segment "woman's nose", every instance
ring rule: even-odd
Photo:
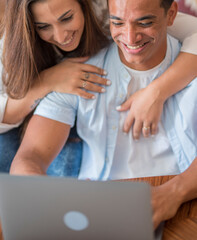
[[[56,27],[54,31],[54,36],[53,37],[56,42],[60,44],[63,44],[65,41],[67,34],[67,32],[60,27]]]

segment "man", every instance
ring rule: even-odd
[[[57,93],[52,93],[40,103],[28,128],[22,144],[13,162],[11,169],[11,174],[45,174],[47,168],[62,147],[77,116],[78,135],[83,139],[83,157],[79,179],[97,179],[101,180],[171,174],[181,174],[162,186],[153,189],[152,203],[154,211],[153,221],[156,228],[161,221],[173,217],[181,203],[197,197],[197,178],[196,174],[197,168],[197,148],[196,144],[197,136],[197,129],[195,124],[197,120],[196,106],[197,102],[196,92],[197,88],[197,81],[195,80],[186,88],[167,101],[163,113],[163,117],[159,127],[159,134],[151,139],[142,138],[137,142],[132,140],[131,133],[124,135],[121,131],[126,114],[117,112],[116,107],[123,103],[127,97],[139,89],[145,87],[149,84],[172,64],[180,49],[178,41],[167,35],[166,27],[172,25],[177,11],[177,4],[171,0],[124,0],[109,0],[110,23],[112,37],[115,42],[107,49],[102,50],[98,55],[88,61],[90,63],[106,69],[112,84],[105,94],[97,94],[96,100],[86,101],[76,96]],[[149,131],[150,126],[144,126],[144,131]]]

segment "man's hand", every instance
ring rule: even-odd
[[[179,195],[177,191],[177,187],[173,180],[171,180],[166,183],[160,186],[156,187],[152,187],[152,199],[153,217],[153,221],[154,229],[156,229],[161,222],[169,219],[173,217],[174,217],[177,212],[178,209],[182,203],[181,199],[182,199]]]
[[[1,220],[0,222],[0,240],[3,240],[3,235],[2,231]]]

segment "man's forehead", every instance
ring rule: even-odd
[[[138,13],[143,12],[141,13],[155,12],[159,9],[161,9],[160,2],[162,0],[108,0],[109,9],[109,13],[114,15],[115,16],[119,17],[123,16],[122,17],[130,15],[133,13]]]

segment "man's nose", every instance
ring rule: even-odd
[[[124,39],[125,43],[129,45],[133,45],[141,41],[142,39],[142,34],[139,32],[137,27],[132,25],[133,24],[128,24],[125,29],[123,35],[124,33]]]
[[[60,27],[56,27],[54,30],[54,36],[53,37],[56,42],[60,44],[63,44],[65,41],[67,35],[67,31],[66,31]]]

